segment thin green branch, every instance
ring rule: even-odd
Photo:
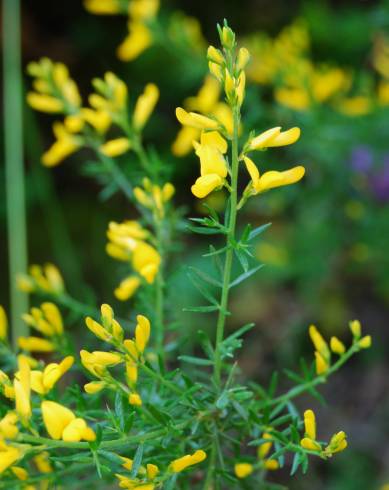
[[[18,274],[27,272],[27,238],[25,208],[25,192],[23,152],[22,107],[21,43],[20,18],[20,0],[3,0],[3,48],[4,52],[3,65],[4,89],[4,124],[5,158],[6,192],[9,266],[12,337],[13,344],[16,348],[18,337],[27,334],[27,328],[20,316],[28,310],[28,299],[27,294],[17,289],[16,278]]]

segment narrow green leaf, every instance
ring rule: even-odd
[[[200,278],[204,281],[212,285],[220,288],[222,287],[222,283],[217,279],[213,277],[201,270],[197,268],[193,267],[189,267],[189,270],[192,271]]]
[[[254,238],[262,233],[271,226],[271,223],[267,223],[256,228],[251,231],[248,237],[248,241],[252,240]]]
[[[138,472],[142,462],[144,446],[143,444],[140,444],[136,450],[131,471],[131,478],[135,478]]]
[[[214,306],[210,305],[212,306],[201,306],[187,307],[182,310],[185,312],[204,313],[213,312],[219,310],[219,306]]]
[[[191,356],[183,355],[178,357],[179,360],[192,364],[204,366],[211,366],[215,363],[209,359],[205,359]]]
[[[234,287],[251,276],[259,270],[265,265],[263,264],[261,264],[256,267],[244,273],[239,276],[231,283],[229,287],[230,289]]]

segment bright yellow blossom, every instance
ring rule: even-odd
[[[34,109],[42,112],[53,113],[61,113],[64,109],[64,105],[62,101],[52,96],[44,94],[40,94],[33,92],[27,93],[27,101],[30,106]]]
[[[0,421],[0,438],[7,439],[15,439],[18,434],[19,430],[18,431],[17,423],[19,418],[16,412],[8,411]]]
[[[130,21],[128,24],[128,29],[129,33],[123,41],[117,48],[117,54],[118,58],[122,61],[131,61],[136,58],[149,47],[153,43],[152,34],[148,26],[141,22],[137,22]]]
[[[41,289],[44,292],[52,294],[60,294],[64,292],[64,282],[61,274],[58,268],[53,264],[48,263],[43,266],[35,265],[30,266],[28,275],[18,275],[17,280],[19,289],[25,292],[34,292]]]
[[[0,475],[17,461],[22,455],[21,450],[15,447],[6,445],[3,442],[0,446]]]
[[[31,372],[31,389],[36,392],[43,395],[48,393],[54,386],[61,377],[70,369],[74,362],[74,358],[72,356],[68,356],[59,363],[51,363],[46,366],[43,371],[33,370]]]
[[[43,420],[47,431],[51,438],[56,440],[61,439],[68,442],[77,442],[81,440],[90,441],[95,440],[95,435],[92,429],[88,427],[84,420],[76,417],[72,411],[64,406],[52,401],[46,400],[42,402],[41,407]]]
[[[219,123],[215,120],[195,112],[189,112],[189,113],[179,106],[176,110],[176,116],[178,120],[182,125],[191,127],[197,129],[203,130],[205,129],[209,130],[214,129],[218,129]]]
[[[268,130],[253,138],[249,143],[249,150],[262,150],[271,147],[278,147],[293,144],[299,139],[301,132],[299,128],[295,127],[281,133],[281,127],[275,127]]]
[[[358,344],[360,348],[367,349],[365,348],[370,348],[372,343],[371,337],[370,335],[366,335],[368,336],[364,336],[361,340],[359,340]]]
[[[30,397],[31,395],[31,372],[30,367],[27,361],[23,355],[18,355],[18,371],[15,375],[14,382],[15,406],[15,410],[18,415],[25,425],[32,414],[31,401]]]
[[[280,172],[278,171],[269,171],[260,176],[258,168],[252,160],[245,156],[244,158],[244,162],[251,178],[251,188],[249,189],[250,193],[255,195],[281,186],[290,185],[296,183],[303,178],[305,171],[304,167],[300,166],[296,166],[289,170]]]
[[[137,201],[143,206],[155,212],[161,219],[165,213],[164,204],[171,200],[175,192],[174,186],[170,183],[166,183],[161,187],[157,185],[151,183],[149,179],[145,178],[143,180],[143,189],[140,187],[134,187],[134,195]]]
[[[333,336],[330,341],[330,345],[332,352],[333,352],[339,355],[342,355],[345,351],[346,350],[344,345],[337,337]]]
[[[142,315],[137,315],[137,323],[135,331],[135,343],[137,350],[141,353],[143,353],[146,346],[149,340],[150,334],[150,321],[146,317]]]
[[[207,456],[203,450],[198,450],[191,455],[186,455],[182,457],[171,462],[169,466],[170,471],[174,473],[178,473],[184,470],[188,467],[199,463],[205,460]]]
[[[138,131],[142,130],[149,118],[154,109],[159,97],[159,88],[154,84],[150,83],[145,86],[143,94],[138,97],[133,114],[133,127]]]

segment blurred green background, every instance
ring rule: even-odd
[[[181,41],[172,27],[173,18],[179,23],[183,14],[199,19],[205,43],[217,43],[215,24],[225,19],[248,45],[258,46],[258,36],[277,37],[283,28],[301,19],[310,44],[303,57],[316,66],[340,67],[350,78],[347,94],[315,102],[299,111],[277,101],[276,90],[292,84],[293,62],[287,73],[279,72],[267,83],[251,83],[244,108],[246,124],[260,131],[273,126],[300,126],[303,133],[299,143],[272,156],[265,154],[262,161],[285,167],[303,163],[308,171],[303,184],[269,194],[250,203],[244,217],[254,225],[272,221],[272,225],[258,244],[257,255],[267,266],[232,297],[236,326],[253,320],[257,324],[240,356],[242,370],[265,384],[273,368],[294,367],[301,356],[313,358],[306,328],[314,322],[325,334],[347,339],[347,321],[359,317],[366,333],[373,335],[373,348],[352,361],[321,390],[329,403],[323,407],[309,397],[299,400],[299,407],[318,410],[319,432],[325,437],[342,428],[349,434],[350,448],[329,463],[315,462],[308,475],[289,480],[287,469],[275,473],[271,479],[294,490],[375,490],[389,480],[389,332],[389,103],[379,91],[385,82],[385,67],[377,70],[377,54],[389,33],[389,2],[365,1],[296,1],[266,0],[214,1],[191,0],[162,2],[161,26],[172,31],[171,46],[154,45],[130,64],[119,61],[113,53],[126,34],[125,16],[94,16],[85,11],[80,0],[61,2],[26,0],[22,1],[23,65],[44,56],[66,63],[85,97],[91,91],[90,80],[111,69],[129,84],[130,93],[138,93],[145,82],[154,81],[161,89],[161,100],[147,130],[146,140],[159,150],[177,189],[177,201],[191,217],[202,212],[189,190],[198,169],[193,154],[180,158],[171,155],[171,145],[179,129],[173,110],[200,88],[207,68],[202,43],[181,53],[175,48]],[[135,213],[120,194],[108,198],[94,179],[88,176],[88,155],[82,151],[51,171],[40,166],[41,153],[52,143],[51,118],[34,112],[25,105],[24,123],[26,162],[29,263],[55,262],[63,272],[69,292],[87,302],[114,302],[112,291],[121,276],[115,263],[105,255],[105,233],[108,221],[134,217]],[[184,247],[174,262],[176,288],[180,293],[177,310],[197,299],[181,263],[201,263],[206,241],[188,234],[184,236]],[[6,239],[0,241],[0,266],[3,278],[0,303],[8,305]],[[342,111],[345,98],[364,97],[369,110]],[[0,234],[6,236],[3,166],[1,169]],[[197,318],[178,313],[187,333],[199,327]],[[200,321],[211,325],[211,317]],[[31,82],[25,77],[26,91]],[[260,48],[256,61],[262,61]]]

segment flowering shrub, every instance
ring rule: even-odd
[[[224,328],[230,316],[230,291],[261,270],[252,253],[259,236],[270,226],[266,223],[256,228],[239,220],[244,206],[275,188],[296,184],[304,178],[305,168],[300,165],[281,171],[266,168],[266,159],[261,160],[260,171],[255,161],[269,149],[295,144],[301,136],[299,127],[283,130],[278,126],[259,133],[246,127],[241,112],[246,93],[246,72],[251,55],[244,46],[238,49],[234,33],[226,24],[218,26],[221,48],[209,47],[207,57],[212,78],[208,78],[201,93],[175,112],[182,127],[173,148],[183,154],[191,143],[199,160],[199,173],[190,190],[200,200],[222,189],[228,197],[222,213],[207,205],[208,217],[192,218],[188,228],[194,233],[221,239],[203,255],[208,262],[206,271],[191,267],[189,277],[204,299],[205,305],[187,307],[190,312],[215,315],[214,337],[202,331],[197,334],[203,354],[191,356],[182,353],[179,339],[183,325],[173,328],[175,320],[168,305],[171,276],[171,258],[183,223],[180,210],[174,207],[174,186],[165,180],[158,155],[143,145],[142,132],[158,100],[159,90],[149,83],[130,109],[127,85],[111,72],[93,80],[94,91],[85,106],[65,65],[46,59],[29,65],[34,90],[27,95],[28,103],[37,110],[61,115],[62,121],[54,123],[55,142],[42,158],[44,166],[56,166],[76,151],[86,148],[97,156],[92,173],[100,181],[122,191],[139,214],[139,219],[108,223],[107,254],[125,264],[126,275],[113,293],[121,301],[133,300],[131,320],[118,317],[106,302],[98,311],[69,295],[59,270],[52,264],[30,266],[29,274],[19,277],[20,288],[45,301],[25,314],[23,319],[34,331],[31,336],[18,338],[18,352],[11,351],[7,338],[7,317],[0,308],[0,334],[4,363],[0,376],[1,397],[0,444],[0,475],[6,488],[49,488],[56,486],[95,485],[97,480],[134,490],[186,488],[242,488],[254,488],[266,481],[267,473],[289,465],[291,475],[308,469],[310,456],[326,460],[347,448],[347,435],[339,430],[327,442],[317,437],[315,412],[308,408],[301,415],[292,401],[304,392],[320,398],[317,388],[356,353],[371,346],[371,336],[362,334],[360,321],[349,322],[352,340],[349,346],[333,336],[328,343],[313,324],[308,330],[314,349],[313,362],[303,363],[301,372],[285,371],[294,384],[287,392],[277,392],[277,376],[272,377],[268,387],[245,378],[234,359],[253,323],[244,326],[227,336]],[[133,57],[131,36],[138,36],[143,50],[150,44],[149,26],[157,10],[156,2],[131,1],[130,34],[119,50],[124,60]],[[81,350],[75,347],[63,313],[69,311],[83,318],[86,333]],[[105,13],[120,12],[122,1],[87,1],[88,8]],[[130,151],[138,158],[139,176],[129,180],[123,162]],[[219,91],[224,91],[225,101],[219,101]]]

